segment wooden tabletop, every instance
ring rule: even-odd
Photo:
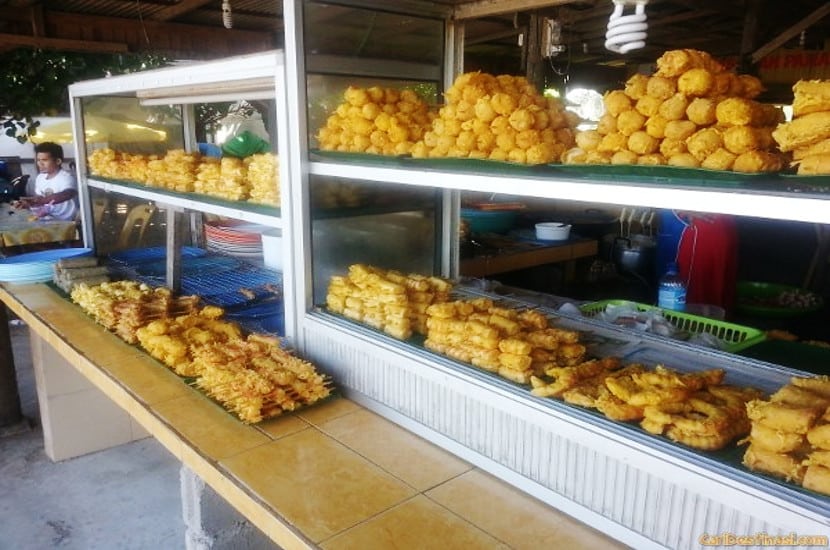
[[[505,246],[466,259],[462,259],[460,265],[461,275],[473,277],[485,277],[501,273],[509,272],[541,265],[565,262],[570,262],[577,259],[596,255],[598,250],[597,240],[578,237],[563,241],[526,241],[516,240],[514,246]]]
[[[0,286],[0,299],[84,376],[122,408],[162,444],[282,548],[350,549],[355,548],[439,549],[566,548],[625,548],[619,543],[548,506],[342,396],[303,410],[255,425],[245,425],[135,346],[128,345],[93,321],[80,308],[44,284]]]

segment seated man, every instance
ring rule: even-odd
[[[34,196],[21,197],[14,205],[21,208],[29,208],[34,215],[40,218],[45,217],[63,220],[74,220],[78,211],[77,196],[77,186],[74,175],[70,172],[62,169],[63,153],[61,146],[51,142],[45,142],[35,146],[35,157],[38,170],[38,175],[35,181]]]

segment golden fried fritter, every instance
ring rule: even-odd
[[[753,99],[762,93],[765,89],[760,79],[752,75],[742,74],[737,76],[741,87],[741,96],[748,99]]]
[[[733,171],[740,172],[754,173],[765,172],[775,172],[780,171],[783,165],[782,157],[777,153],[758,150],[752,150],[738,156],[735,160],[733,167]]]
[[[799,148],[807,147],[826,139],[830,138],[830,110],[812,113],[795,118],[791,122],[780,124],[773,132],[773,136],[781,151],[786,152]]]
[[[687,139],[687,145],[689,152],[695,156],[700,162],[723,146],[723,141],[720,130],[714,127],[708,127],[696,132]]]
[[[687,152],[685,153],[679,153],[669,156],[667,161],[668,165],[672,166],[683,167],[700,167],[700,162],[691,154]]]
[[[700,97],[707,96],[714,85],[714,75],[709,71],[703,68],[694,68],[686,71],[679,76],[677,85],[679,92],[691,97]]]
[[[690,102],[686,110],[686,115],[689,120],[700,126],[708,126],[716,122],[716,101],[710,98],[697,97]]]
[[[675,120],[671,121],[668,121],[664,129],[664,138],[679,140],[681,141],[685,140],[694,134],[698,128],[696,124],[689,120]]]
[[[620,113],[617,118],[617,131],[624,135],[629,136],[635,132],[642,129],[646,122],[646,117],[637,111],[632,109],[628,109]]]
[[[721,147],[709,155],[701,161],[700,166],[707,169],[716,170],[723,170],[725,171],[732,170],[737,155],[722,147]]]
[[[633,105],[632,99],[621,90],[614,90],[605,94],[603,101],[607,113],[615,117],[624,111],[631,109]]]
[[[658,99],[662,101],[668,99],[677,92],[677,85],[674,79],[661,76],[651,76],[647,84],[647,96]]]
[[[676,93],[662,102],[658,110],[658,114],[668,120],[680,120],[684,118],[688,104],[688,98],[682,93]]]
[[[793,116],[798,117],[815,112],[826,111],[830,111],[830,80],[799,80],[793,87],[794,97],[793,106]]]
[[[635,132],[628,137],[627,146],[628,149],[640,155],[645,155],[657,152],[659,148],[660,141],[641,130],[636,132]]]
[[[638,73],[631,76],[626,82],[624,90],[626,94],[632,99],[636,101],[647,94],[647,85],[649,78],[647,75]]]
[[[792,152],[792,156],[794,160],[800,160],[806,157],[814,155],[821,155],[830,153],[830,139],[825,139],[809,146],[796,148]]]

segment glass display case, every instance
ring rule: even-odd
[[[174,67],[73,84],[70,88],[76,136],[80,200],[84,240],[116,273],[189,294],[199,294],[204,302],[227,308],[227,314],[253,330],[282,334],[286,333],[282,286],[284,266],[290,265],[290,247],[282,246],[284,219],[280,183],[286,172],[279,164],[280,148],[285,146],[284,67],[281,52],[269,52],[227,60]],[[262,300],[268,301],[269,314],[262,313]],[[253,298],[241,300],[245,293]]]
[[[748,470],[742,463],[742,446],[722,452],[707,454],[647,433],[635,424],[610,421],[585,409],[533,395],[527,386],[475,367],[468,361],[434,352],[419,335],[397,338],[350,314],[340,314],[322,299],[322,281],[331,280],[331,269],[309,261],[310,276],[298,280],[298,343],[304,354],[334,374],[349,397],[604,532],[638,548],[655,547],[694,548],[705,533],[826,533],[830,502],[826,497]],[[424,159],[345,152],[317,152],[321,116],[301,109],[311,102],[309,82],[316,82],[314,36],[344,32],[335,20],[308,22],[325,6],[299,0],[285,3],[288,97],[300,140],[289,148],[290,163],[308,168],[297,172],[291,183],[298,189],[311,189],[293,206],[311,220],[296,244],[306,257],[314,256],[314,188],[322,184],[347,186],[371,183],[394,190],[406,185],[441,197],[441,208],[436,211],[437,259],[431,272],[459,282],[459,193],[498,194],[612,207],[670,208],[827,224],[827,195],[798,190],[775,176],[711,178],[691,173],[632,170],[624,175],[558,166],[531,167],[507,163],[451,159]],[[454,296],[461,299],[489,298],[508,308],[534,307],[562,328],[577,331],[611,354],[648,365],[667,364],[688,372],[722,368],[730,384],[755,386],[768,394],[801,372],[729,353],[640,334],[562,312],[539,300],[499,295],[485,285],[455,285]],[[413,2],[401,8],[401,16],[432,18],[443,22],[443,90],[462,69],[457,55],[464,25],[433,4]],[[383,243],[381,230],[367,233],[352,255],[357,263],[387,256],[362,249]],[[367,19],[346,19],[371,37],[373,30]],[[344,253],[338,276],[344,277],[349,254]],[[361,2],[355,12],[364,13],[370,3]],[[354,69],[355,82],[366,76]],[[386,81],[378,74],[374,86]],[[376,5],[386,13],[396,10]]]

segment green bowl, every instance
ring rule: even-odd
[[[516,211],[480,210],[469,208],[461,208],[461,218],[467,221],[471,233],[493,233],[502,234],[507,233],[515,224],[517,216]]]
[[[738,311],[763,317],[797,317],[821,310],[824,306],[823,299],[814,293],[789,285],[763,282],[739,281],[737,285],[736,307]],[[784,293],[790,292],[809,295],[814,299],[810,305],[799,307],[779,303],[778,298]]]

